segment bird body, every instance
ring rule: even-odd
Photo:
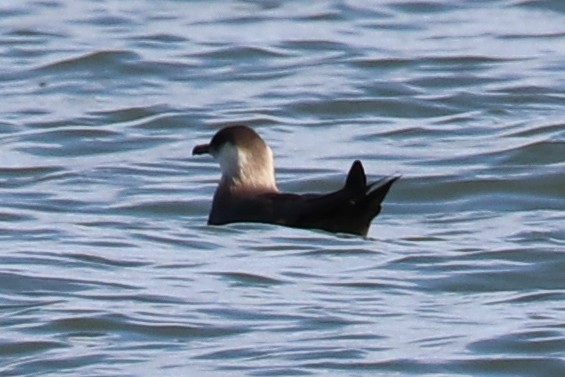
[[[272,151],[259,135],[249,127],[239,125],[227,127],[217,132],[209,144],[197,145],[193,150],[194,155],[210,153],[219,163],[223,174],[215,193],[208,221],[212,226],[238,222],[250,222],[269,223],[298,228],[317,229],[338,233],[346,233],[366,236],[372,221],[380,212],[381,204],[392,185],[399,177],[393,177],[381,182],[367,184],[366,176],[361,162],[356,160],[352,165],[343,188],[328,194],[304,194],[280,193],[276,185]]]

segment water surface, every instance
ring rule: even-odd
[[[195,375],[302,376],[306,375],[560,376],[565,368],[564,312],[565,284],[565,145],[564,88],[565,9],[561,1],[382,1],[256,2],[146,1],[55,1],[14,1],[0,6],[0,305],[0,373],[4,376],[86,376]],[[353,159],[361,159],[371,179],[401,174],[366,239],[258,224],[210,227],[205,224],[219,170],[210,158],[189,156],[193,145],[207,141],[221,126],[237,123],[250,124],[269,142],[275,153],[280,189],[296,192],[326,191],[339,188]]]

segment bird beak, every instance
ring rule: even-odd
[[[192,155],[210,154],[210,145],[208,144],[200,144],[202,145],[198,145],[193,148]]]

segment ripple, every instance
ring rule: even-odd
[[[0,167],[0,181],[4,188],[10,188],[21,187],[38,182],[45,181],[53,179],[57,179],[66,174],[65,173],[63,167],[53,166],[21,166],[13,167]]]
[[[558,331],[523,331],[511,334],[507,334],[491,339],[483,340],[472,343],[468,346],[471,351],[485,353],[507,353],[530,354],[539,354],[545,356],[553,355],[558,356],[565,345],[565,340],[563,340],[562,333]]]
[[[140,60],[140,56],[130,51],[122,50],[106,50],[86,53],[79,56],[56,61],[37,68],[37,71],[41,73],[55,73],[60,72],[64,73],[83,70],[87,71],[94,70],[115,70],[118,66],[126,65],[132,62]]]
[[[509,132],[503,136],[508,137],[513,137],[528,138],[542,136],[550,139],[557,140],[561,140],[565,138],[565,124],[559,123],[539,124],[532,128],[529,123],[520,123],[518,126],[508,131]]]
[[[565,13],[565,7],[563,3],[559,1],[550,1],[544,4],[540,4],[534,0],[520,0],[514,5],[516,6],[530,8],[545,10],[551,10],[563,14]]]
[[[431,209],[438,203],[458,211],[464,210],[491,210],[495,208],[501,210],[537,210],[561,208],[560,201],[562,194],[559,189],[563,182],[563,177],[558,170],[545,172],[530,173],[528,168],[526,172],[517,171],[504,177],[465,179],[456,177],[430,178],[424,181],[417,178],[403,178],[403,181],[412,180],[409,189],[399,193],[404,199],[415,203],[420,202],[422,205],[421,210]]]
[[[228,281],[235,286],[271,286],[286,283],[282,280],[262,275],[240,272],[213,272],[212,275],[216,275]]]
[[[89,254],[84,254],[76,253],[68,256],[68,262],[72,261],[77,267],[85,266],[104,267],[138,267],[145,266],[148,264],[146,263],[135,260],[113,259],[103,257]]]
[[[50,341],[45,341],[21,340],[16,343],[0,343],[0,351],[3,355],[10,356],[15,356],[22,357],[22,355],[28,355],[36,353],[47,352],[54,349],[67,347],[64,342]]]
[[[502,371],[511,375],[517,375],[524,374],[528,375],[553,376],[558,375],[565,365],[565,363],[557,358],[545,357],[491,357],[477,358],[452,362],[452,369],[460,373],[485,374],[498,373]]]
[[[500,162],[507,165],[526,165],[530,166],[535,165],[561,164],[565,163],[565,156],[563,152],[565,151],[565,141],[549,140],[532,142],[518,147],[503,151],[504,157]]]
[[[522,293],[510,296],[502,300],[496,300],[488,303],[494,305],[506,303],[532,303],[540,301],[560,301],[565,298],[565,294],[561,293],[554,293],[544,292],[542,293]]]
[[[194,56],[205,60],[212,59],[212,60],[219,59],[227,59],[231,60],[240,57],[245,57],[245,60],[252,62],[256,60],[274,58],[283,58],[291,56],[286,49],[245,46],[236,46],[226,45],[224,46],[212,48],[202,53],[193,55]]]
[[[183,324],[167,323],[164,321],[156,322],[136,320],[120,314],[112,315],[80,315],[57,319],[45,325],[40,325],[44,330],[54,331],[75,336],[104,336],[108,333],[127,334],[130,336],[138,336],[152,338],[160,338],[169,339],[174,336],[177,339],[192,339],[202,337],[218,337],[238,334],[242,332],[241,329],[207,325],[203,326]]]
[[[144,214],[149,216],[153,216],[157,214],[164,215],[170,215],[179,216],[196,213],[194,204],[190,203],[174,201],[160,201],[152,200],[149,202],[133,203],[117,205],[111,209],[117,210],[121,212],[133,214]],[[200,203],[198,213],[202,213],[202,209],[208,208],[208,205],[205,206]]]
[[[302,101],[292,106],[294,112],[309,114],[315,114],[320,117],[330,117],[338,115],[354,114],[360,117],[363,113],[368,114],[373,114],[377,108],[383,116],[402,118],[420,118],[447,116],[456,110],[444,105],[431,103],[414,99],[407,103],[399,100],[385,99],[362,98],[354,99],[345,98],[343,99],[330,99],[323,101]]]
[[[33,292],[32,296],[39,296],[43,293],[52,292],[57,292],[61,286],[65,286],[65,293],[61,296],[69,296],[74,292],[85,291],[100,283],[96,281],[93,281],[47,276],[32,275],[23,273],[16,273],[0,272],[0,280],[4,289],[8,291],[14,289],[20,292]],[[127,286],[116,284],[114,287],[127,288]],[[30,257],[27,262],[33,262]]]
[[[94,129],[87,127],[66,127],[62,129],[53,129],[46,131],[40,131],[36,132],[31,135],[26,135],[26,144],[17,148],[17,150],[40,156],[56,156],[60,157],[65,156],[69,157],[86,155],[116,153],[122,153],[129,150],[133,150],[146,149],[164,142],[171,139],[166,137],[134,136],[128,135],[114,130]]]

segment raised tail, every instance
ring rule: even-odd
[[[353,161],[353,163],[348,174],[345,185],[345,189],[353,191],[365,192],[367,187],[366,175],[362,164],[359,160]]]
[[[293,215],[298,212],[298,216],[294,216],[286,225],[298,227],[323,229],[332,232],[355,234],[366,236],[372,220],[379,214],[382,202],[393,184],[399,177],[388,178],[368,185],[364,169],[360,161],[355,161],[352,165],[347,176],[344,187],[337,191],[327,194],[307,194],[300,196],[293,204]],[[283,208],[290,208],[288,201]]]
[[[348,174],[344,188],[346,190],[350,192],[355,192],[362,193],[366,203],[381,203],[384,199],[394,182],[400,178],[400,176],[385,178],[376,182],[367,185],[367,178],[362,164],[359,160],[353,161],[353,163]]]
[[[360,161],[356,160],[352,165],[348,174],[344,188],[342,192],[347,192],[348,202],[356,216],[365,224],[368,230],[371,221],[381,212],[381,205],[393,184],[401,177],[399,176],[389,177],[367,185],[367,179],[362,165]]]
[[[394,177],[386,178],[382,180],[373,183],[368,187],[368,191],[367,200],[370,202],[375,202],[380,204],[384,199],[389,191],[394,182],[396,182],[401,176],[396,176]]]

